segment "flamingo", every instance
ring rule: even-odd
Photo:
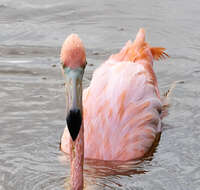
[[[70,179],[71,189],[76,190],[83,189],[83,166],[84,158],[87,158],[99,160],[124,161],[141,158],[150,150],[157,136],[161,131],[161,121],[163,117],[163,102],[158,88],[157,79],[153,69],[153,60],[158,60],[169,56],[164,52],[165,48],[159,47],[151,47],[145,40],[145,33],[144,29],[140,29],[134,42],[128,41],[119,53],[110,56],[94,73],[89,87],[82,92],[82,80],[85,67],[87,63],[85,49],[83,44],[77,34],[71,34],[64,42],[61,51],[61,57],[62,69],[65,80],[67,116],[66,120],[67,124],[61,139],[61,150],[70,155],[71,171],[71,177]]]

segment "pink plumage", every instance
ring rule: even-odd
[[[123,49],[117,54],[113,55],[94,72],[90,85],[83,93],[83,111],[84,133],[84,157],[88,158],[104,160],[128,160],[140,158],[146,154],[150,149],[156,138],[156,136],[161,130],[161,116],[162,104],[155,74],[153,70],[153,59],[163,58],[168,55],[164,52],[164,48],[158,47],[150,47],[145,41],[145,33],[143,29],[140,29],[137,35],[136,39],[133,43],[129,41]],[[70,151],[69,142],[70,136],[67,128],[65,128],[61,141],[61,149],[68,154]]]
[[[74,69],[81,66],[81,67],[85,66],[86,62],[86,60],[85,49],[83,44],[79,37],[75,34],[71,34],[71,35],[67,37],[63,44],[61,51],[60,58],[61,56],[61,61],[64,67],[66,67],[66,66],[71,68]]]

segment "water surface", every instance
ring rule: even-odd
[[[67,189],[70,171],[68,158],[61,153],[59,149],[60,137],[65,125],[65,102],[63,81],[60,70],[59,57],[60,46],[69,33],[78,33],[86,46],[88,61],[88,65],[84,79],[85,88],[91,79],[93,71],[111,54],[116,52],[130,39],[134,39],[136,33],[141,26],[147,30],[147,41],[152,45],[165,47],[171,58],[154,64],[161,92],[164,93],[174,81],[179,81],[171,94],[169,116],[164,119],[162,132],[159,144],[152,153],[146,159],[137,162],[117,163],[98,162],[87,160],[85,167],[85,177],[86,189],[104,189],[165,190],[200,190],[200,151],[199,147],[200,137],[200,64],[200,8],[198,0],[190,1],[185,0],[165,1],[132,1],[124,0],[98,1],[88,0],[80,2],[60,0],[42,1],[18,0],[14,1],[8,0],[0,0],[0,7],[0,149],[0,190],[61,190]]]

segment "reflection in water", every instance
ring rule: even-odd
[[[95,187],[99,187],[103,188],[104,187],[108,187],[112,189],[112,185],[119,186],[117,187],[122,187],[122,185],[120,181],[121,176],[125,176],[130,177],[133,175],[140,174],[144,174],[148,172],[146,168],[147,165],[151,165],[151,161],[153,158],[153,156],[156,151],[157,146],[158,146],[161,134],[158,134],[156,139],[149,152],[142,158],[138,160],[122,161],[109,161],[90,159],[86,159],[84,163],[84,178],[85,188],[83,189],[90,189],[91,187],[95,189]],[[66,178],[65,188],[68,189],[70,184],[69,183],[69,177]],[[69,162],[69,156],[65,154],[66,159],[65,161]]]
[[[90,185],[96,186],[99,187],[104,187],[109,186],[107,187],[112,187],[113,185],[121,187],[122,185],[120,181],[121,176],[124,176],[131,177],[131,175],[139,174],[143,174],[147,172],[142,166],[144,161],[128,161],[124,162],[116,161],[111,161],[91,160],[86,160],[85,163],[84,176],[85,174],[85,185],[86,189],[90,187]]]

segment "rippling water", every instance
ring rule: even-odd
[[[161,92],[164,93],[174,81],[178,81],[171,97],[170,115],[164,119],[163,130],[159,144],[155,149],[146,159],[135,162],[119,163],[97,162],[93,160],[87,160],[85,167],[85,189],[103,189],[166,190],[200,190],[200,184],[200,97],[200,32],[200,8],[198,0],[189,1],[185,0],[151,1],[121,1],[117,0],[107,1],[97,1],[89,0],[80,2],[61,0],[42,1],[18,0],[14,1],[8,0],[0,0],[0,7],[0,148],[0,190],[57,190],[67,189],[70,171],[68,158],[61,153],[59,149],[60,138],[65,124],[65,102],[63,80],[60,72],[59,57],[60,46],[67,35],[73,32],[79,34],[87,48],[88,65],[84,79],[84,86],[88,86],[93,70],[111,54],[118,51],[128,39],[134,39],[138,29],[143,26],[147,32],[147,41],[156,46],[165,46],[171,58],[155,64],[155,70],[157,74]]]

